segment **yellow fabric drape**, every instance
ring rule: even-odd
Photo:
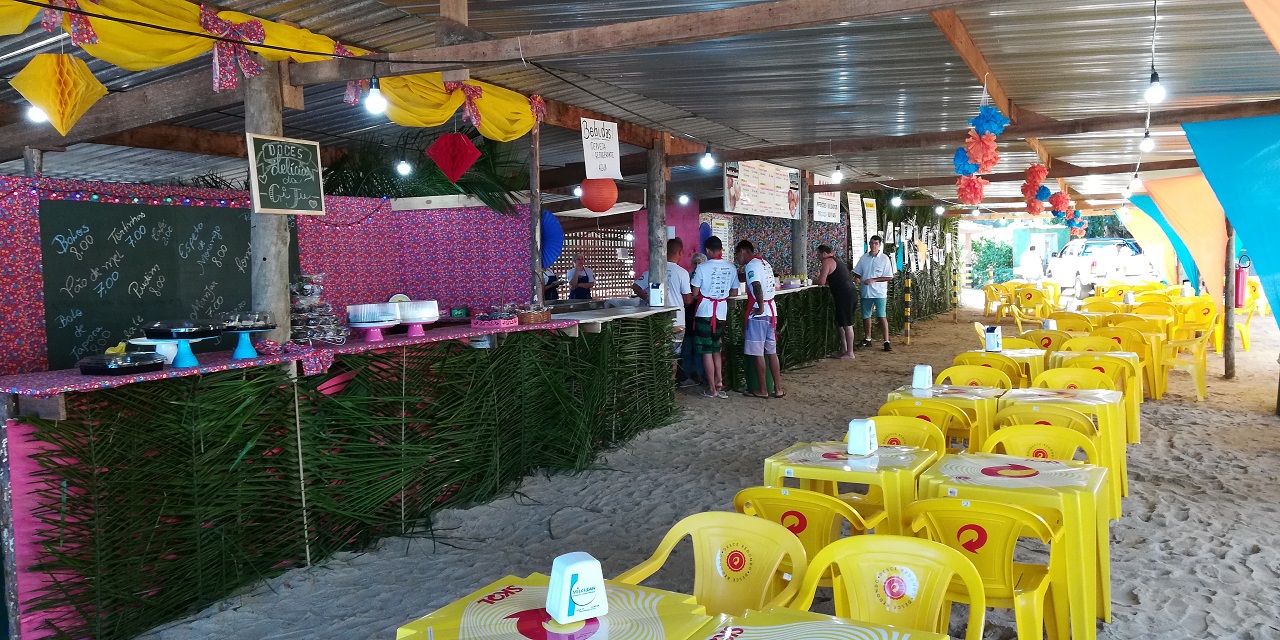
[[[1222,300],[1225,283],[1226,232],[1224,211],[1203,173],[1189,176],[1156,180],[1144,180],[1145,187],[1169,223],[1187,247],[1196,263],[1207,292],[1216,300]]]
[[[0,35],[16,35],[25,31],[42,9],[38,7],[13,2],[0,3]]]
[[[465,102],[463,91],[446,92],[441,73],[428,73],[379,79],[381,90],[388,102],[387,115],[392,122],[407,127],[435,127],[446,123]],[[471,80],[465,83],[482,88],[482,96],[475,101],[481,117],[478,131],[486,138],[501,142],[507,142],[520,138],[531,130],[535,121],[528,97],[519,93],[483,82]]]
[[[1125,226],[1142,248],[1166,282],[1177,283],[1177,260],[1175,250],[1161,227],[1147,213],[1135,208],[1131,208],[1121,218]]]

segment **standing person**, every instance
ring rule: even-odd
[[[686,323],[685,306],[693,301],[689,273],[677,263],[683,250],[682,240],[678,237],[667,240],[667,260],[665,274],[664,307],[676,309],[673,322],[675,329],[673,340],[673,350],[678,358],[681,354],[685,335]],[[644,304],[648,304],[651,270],[647,270],[633,285],[633,291],[644,300]]]
[[[883,240],[878,234],[869,239],[869,251],[860,258],[854,269],[854,275],[861,284],[861,306],[864,323],[864,334],[863,347],[871,347],[871,319],[873,314],[879,318],[883,341],[883,351],[891,351],[886,308],[887,283],[892,280],[895,272],[892,260],[882,252]]]
[[[701,358],[696,352],[692,328],[692,321],[690,320],[685,339],[682,344],[681,358],[680,362],[683,376],[680,386],[687,387],[705,383],[705,369]],[[697,297],[691,294],[685,306],[685,319],[695,318],[697,306],[699,301]],[[691,261],[691,265],[694,270],[700,265],[707,261],[707,256],[701,252],[693,254]]]
[[[585,256],[582,252],[574,256],[574,267],[567,272],[565,278],[570,287],[569,299],[584,300],[591,300],[591,291],[596,281],[593,271],[585,266]]]
[[[1030,282],[1037,282],[1043,278],[1043,265],[1035,245],[1029,245],[1028,249],[1020,256],[1019,265],[1019,269],[1023,278]]]
[[[736,269],[733,264],[723,259],[723,243],[717,236],[710,236],[704,246],[709,259],[697,267],[691,279],[691,289],[693,296],[701,298],[696,309],[694,327],[695,353],[702,357],[707,385],[702,395],[706,397],[729,398],[724,388],[721,349],[722,332],[727,320],[727,300],[730,294],[737,289],[739,282]]]
[[[768,397],[765,373],[766,360],[774,382],[773,398],[785,397],[786,393],[782,386],[780,375],[780,362],[777,355],[776,336],[777,311],[775,303],[775,281],[773,269],[768,262],[756,256],[753,244],[745,239],[735,245],[735,259],[739,264],[743,264],[748,286],[748,299],[749,313],[747,317],[744,344],[744,354],[754,357],[757,381],[760,385],[756,393],[747,395],[764,398]]]
[[[841,359],[850,360],[855,359],[854,352],[855,340],[853,328],[853,309],[855,289],[852,278],[846,265],[835,257],[832,247],[823,243],[817,249],[821,264],[817,280],[817,285],[828,285],[833,299],[835,315],[835,322],[840,334],[841,346]]]
[[[543,272],[543,281],[544,301],[553,301],[559,299],[558,286],[562,282],[549,265]]]

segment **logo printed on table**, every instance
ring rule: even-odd
[[[780,519],[781,524],[794,534],[799,534],[807,528],[807,518],[800,512],[792,510],[784,513]],[[789,518],[793,518],[796,520],[790,524],[787,523]]]
[[[830,460],[846,460],[850,457],[847,453],[827,452],[822,454],[822,458]]]
[[[705,640],[734,640],[745,633],[745,629],[738,627],[724,627],[715,632],[716,633]]]
[[[986,467],[981,469],[981,473],[987,476],[1003,478],[1030,478],[1039,475],[1039,471],[1029,467],[1015,463],[1010,465]]]
[[[477,604],[494,604],[499,601],[503,600],[515,594],[524,591],[520,586],[511,585],[492,593],[477,600]]]
[[[971,553],[976,553],[987,543],[988,537],[987,531],[979,525],[975,524],[966,524],[958,529],[957,534],[957,540],[963,548]],[[973,533],[973,539],[965,540],[965,533]]]
[[[567,625],[560,625],[556,623],[545,609],[539,608],[520,611],[505,617],[516,621],[516,630],[521,636],[530,640],[586,640],[594,636],[600,629],[600,621],[596,618],[591,618],[581,622]]]

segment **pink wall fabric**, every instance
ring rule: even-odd
[[[1198,173],[1190,176],[1143,181],[1147,191],[1190,252],[1198,267],[1207,292],[1217,301],[1222,301],[1225,282],[1224,275],[1227,239],[1225,226],[1226,220],[1223,209],[1204,175]]]
[[[699,216],[699,208],[696,200],[687,205],[680,205],[676,203],[668,203],[666,211],[666,225],[676,227],[676,235],[684,242],[684,250],[678,264],[690,271],[692,254],[697,253]],[[635,272],[640,274],[649,269],[647,226],[647,208],[634,212],[633,223]]]

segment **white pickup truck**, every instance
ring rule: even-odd
[[[1091,290],[1093,285],[1111,280],[1160,280],[1161,276],[1149,258],[1133,239],[1109,238],[1072,239],[1061,251],[1050,258],[1046,278],[1064,288],[1073,288],[1077,297],[1084,297],[1086,290]]]

